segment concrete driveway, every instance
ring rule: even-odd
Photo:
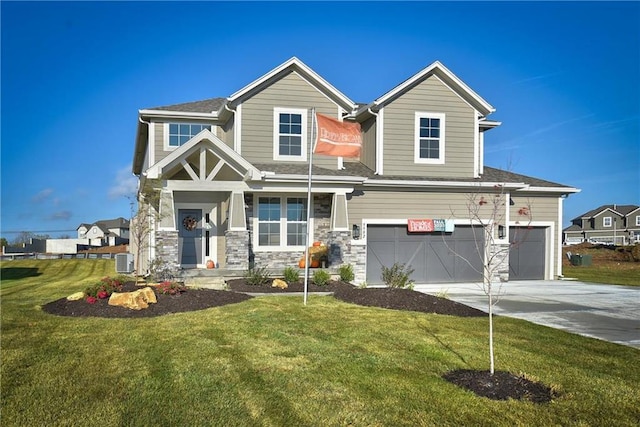
[[[523,319],[535,323],[598,339],[633,347],[640,349],[640,287],[633,287],[585,283],[577,281],[514,281],[503,284],[501,297],[493,312],[499,315]],[[445,293],[450,299],[487,312],[487,297],[478,284],[451,283],[439,284],[416,285],[415,290],[434,295]]]

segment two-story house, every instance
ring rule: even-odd
[[[88,239],[91,246],[113,246],[121,244],[125,244],[129,242],[129,236],[130,226],[129,221],[121,217],[115,219],[101,220],[95,222],[91,224],[83,223],[77,227],[78,239]]]
[[[619,244],[617,245],[634,244],[640,242],[640,206],[634,205],[614,205],[603,205],[595,209],[589,211],[573,219],[571,225],[563,230],[565,243],[570,244],[580,243],[585,241],[598,243]]]
[[[353,264],[357,283],[381,284],[380,269],[398,262],[409,264],[415,270],[412,277],[418,283],[481,281],[481,260],[477,247],[485,245],[485,234],[472,223],[467,205],[470,193],[504,191],[508,203],[502,208],[505,221],[493,230],[499,244],[508,245],[524,225],[519,218],[523,205],[531,208],[532,220],[526,224],[527,242],[514,246],[507,260],[511,279],[552,279],[561,274],[561,225],[563,196],[579,191],[571,187],[484,166],[484,134],[501,124],[487,118],[495,109],[438,61],[432,64],[368,104],[355,103],[301,61],[294,57],[227,97],[139,110],[133,169],[143,185],[153,179],[159,192],[158,214],[149,247],[141,248],[143,263],[137,271],[144,271],[150,260],[158,258],[178,268],[201,268],[211,259],[221,268],[243,270],[255,266],[277,269],[297,265],[305,249],[307,208],[310,212],[311,241],[319,241],[329,246],[330,265]],[[360,158],[355,160],[313,154],[311,205],[307,206],[309,160],[314,112],[361,124],[363,145]],[[411,233],[407,224],[414,219],[446,219],[454,228],[427,233]]]

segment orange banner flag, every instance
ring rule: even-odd
[[[359,157],[362,145],[361,127],[359,123],[343,122],[331,117],[316,113],[317,135],[316,145],[314,153],[338,157]]]

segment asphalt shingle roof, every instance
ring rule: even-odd
[[[214,111],[218,111],[227,98],[217,98],[211,98],[199,101],[190,102],[150,108],[147,110],[157,110],[170,111],[185,112],[206,113],[210,113]]]
[[[344,170],[331,169],[315,166],[313,166],[312,175],[360,177],[368,178],[369,183],[378,180],[421,181],[464,182],[476,183],[479,182],[522,183],[537,187],[548,187],[555,188],[570,187],[565,185],[503,170],[485,166],[484,173],[481,177],[476,179],[470,178],[445,178],[437,177],[385,175],[381,176],[375,175],[374,171],[359,162],[344,162]],[[269,171],[277,174],[300,175],[308,175],[308,165],[300,164],[254,163],[254,166],[261,171]]]

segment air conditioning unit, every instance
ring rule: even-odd
[[[115,263],[116,273],[123,273],[125,274],[132,273],[134,269],[134,265],[133,254],[129,253],[119,253],[115,255]]]

